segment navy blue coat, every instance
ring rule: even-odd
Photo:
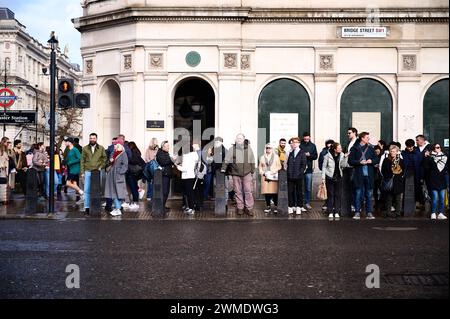
[[[437,165],[432,156],[430,156],[425,158],[423,162],[423,166],[425,171],[425,179],[427,187],[431,190],[442,190],[447,188],[446,178],[446,174],[448,174],[448,160],[446,163],[443,170],[439,172]]]
[[[287,162],[287,175],[288,179],[300,179],[304,178],[304,174],[307,167],[307,161],[305,153],[301,148],[296,157],[294,157],[294,150],[292,150],[289,154]]]
[[[403,160],[405,167],[405,177],[407,173],[408,175],[408,168],[411,162],[413,162],[414,170],[415,183],[418,183],[423,178],[422,173],[421,165],[423,158],[421,153],[419,149],[418,148],[414,148],[412,152],[407,152],[409,151],[404,150],[400,153],[402,154]]]
[[[376,155],[374,150],[372,146],[366,145],[361,147],[360,143],[355,143],[353,147],[351,148],[350,153],[348,160],[348,164],[354,168],[352,177],[354,188],[361,188],[363,184],[363,165],[360,163],[363,152],[367,148],[365,155],[366,160],[371,159],[372,163],[366,165],[368,168],[368,172],[369,182],[373,190],[374,187],[375,168],[374,166],[379,163],[379,159]]]

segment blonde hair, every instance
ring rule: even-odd
[[[400,150],[398,146],[396,145],[392,145],[389,147],[389,151],[392,151],[390,150],[394,149],[398,152]]]
[[[151,140],[148,148],[152,150],[154,150],[158,148],[158,142],[157,138],[152,138]]]
[[[119,143],[115,145],[115,149],[118,151],[123,151],[124,149],[124,147],[120,144]]]

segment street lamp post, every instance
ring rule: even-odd
[[[55,118],[56,114],[55,95],[56,68],[56,49],[58,44],[58,40],[56,39],[54,31],[51,32],[51,38],[47,41],[50,45],[51,49],[50,74],[50,155],[49,188],[49,194],[48,213],[49,215],[54,214],[54,182],[55,184],[54,175],[54,165],[55,137]]]

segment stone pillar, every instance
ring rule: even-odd
[[[36,214],[37,212],[38,194],[38,189],[39,183],[37,173],[38,172],[34,169],[32,168],[27,170],[26,175],[26,185],[25,208],[25,214]]]
[[[157,217],[163,217],[165,214],[165,210],[163,200],[162,176],[162,170],[158,169],[154,173],[153,189],[152,208],[151,206],[152,212],[152,216]]]
[[[288,216],[288,195],[287,178],[287,174],[286,170],[283,169],[278,172],[278,211],[280,215],[284,216]]]
[[[225,182],[225,174],[217,170],[215,173],[215,207],[214,211],[216,216],[225,216],[227,212],[227,203],[228,193],[226,193]]]
[[[93,170],[91,173],[91,177],[90,200],[90,215],[94,217],[101,217],[102,208],[101,203],[103,193],[102,189],[101,178],[101,172],[98,170]]]

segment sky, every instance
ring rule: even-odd
[[[68,45],[70,62],[79,64],[81,67],[80,38],[80,33],[73,26],[71,19],[82,15],[82,9],[80,5],[80,0],[0,0],[0,7],[7,7],[15,13],[15,19],[26,27],[26,32],[41,43],[45,45],[50,37],[50,32],[54,30],[58,38],[60,48],[63,50],[65,45]]]

